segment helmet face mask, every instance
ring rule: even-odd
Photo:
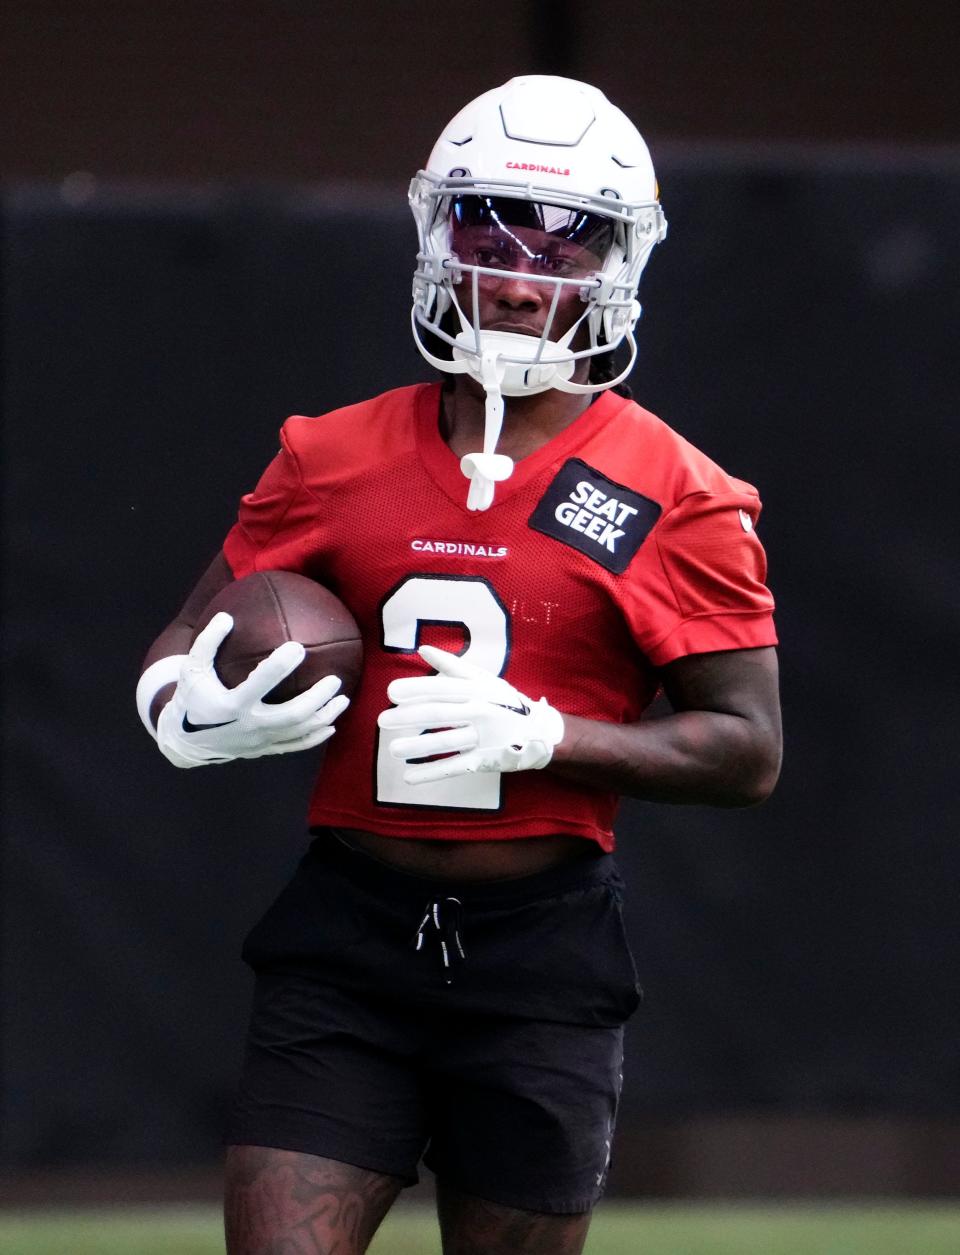
[[[531,354],[534,365],[544,360],[544,351],[553,358],[552,345],[567,349],[579,330],[578,342],[584,339],[581,328],[588,314],[586,284],[593,284],[612,248],[615,230],[610,220],[583,212],[527,200],[478,196],[456,196],[440,212],[447,218],[452,300],[462,331],[456,338],[455,356],[478,350],[484,330],[518,331],[540,342],[534,345],[521,345],[514,355],[519,368]],[[495,303],[496,292],[519,278],[524,286],[526,308],[494,310],[497,317],[481,318],[481,308]],[[533,384],[530,371],[524,371],[521,387]],[[513,391],[516,380],[505,381],[504,392]],[[537,303],[547,307],[544,315],[533,311]]]
[[[542,372],[509,371],[504,394],[519,395],[542,391],[554,385],[570,391],[594,391],[611,386],[632,369],[635,350],[632,334],[640,309],[635,297],[641,271],[654,244],[664,236],[665,222],[658,203],[626,204],[609,197],[565,196],[562,201],[555,190],[475,180],[459,175],[454,179],[436,179],[423,170],[411,184],[410,200],[422,240],[414,280],[413,330],[419,349],[437,368],[448,371],[457,359],[437,359],[423,344],[418,327],[468,355],[475,366],[482,352],[481,330],[462,308],[466,303],[476,310],[477,302],[458,295],[473,282],[513,278],[518,274],[544,287],[551,302],[560,298],[561,289],[577,288],[584,307],[579,322],[589,331],[589,343],[574,350],[569,333],[555,336],[556,324],[546,327],[546,340],[564,350],[547,356],[574,366],[579,360],[614,351],[626,337],[631,341],[631,357],[627,369],[611,381],[594,387],[547,381]],[[535,344],[514,346],[503,357],[509,366],[521,367],[544,360]],[[453,338],[441,324],[449,309],[456,312],[462,334]]]
[[[444,373],[468,373],[484,387],[489,405],[485,453],[492,454],[502,419],[502,396],[532,395],[553,388],[572,393],[591,393],[614,386],[630,373],[637,353],[632,331],[641,310],[636,298],[640,275],[654,245],[665,236],[666,228],[647,147],[629,120],[594,87],[568,79],[533,75],[513,80],[468,104],[443,131],[426,166],[411,182],[409,200],[420,237],[410,322],[416,344],[425,359]],[[502,329],[479,315],[482,295],[500,282],[521,280],[536,287],[535,305],[547,308],[528,326],[510,316]],[[625,368],[604,382],[585,383],[573,380],[580,364],[602,354],[612,354],[625,339],[631,351]],[[445,344],[450,356],[439,356],[424,342],[424,332]]]

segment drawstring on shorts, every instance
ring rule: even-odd
[[[413,941],[416,952],[423,952],[428,934],[437,939],[442,962],[444,984],[453,984],[455,967],[466,958],[461,935],[463,919],[463,905],[457,897],[448,896],[429,900]]]

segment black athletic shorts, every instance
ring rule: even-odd
[[[228,1129],[227,1142],[303,1151],[416,1182],[419,1159],[450,1187],[506,1205],[549,1214],[588,1211],[603,1191],[622,1076],[623,1024],[639,1003],[638,981],[622,923],[620,879],[611,856],[600,853],[529,877],[483,883],[436,882],[400,871],[349,845],[326,829],[317,836],[292,880],[245,941],[244,957],[258,975],[240,1090]]]

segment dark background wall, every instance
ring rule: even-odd
[[[452,5],[446,0],[385,4],[362,0],[344,6],[319,0],[244,0],[207,4],[176,0],[8,0],[0,17],[0,118],[0,170],[15,177],[56,177],[83,170],[105,178],[406,180],[454,109],[495,83],[521,72],[559,72],[597,83],[636,120],[651,142],[702,140],[945,144],[960,138],[960,91],[954,64],[960,24],[951,0],[925,3],[809,0],[799,6],[767,0],[607,0],[586,5],[567,0],[521,0],[508,6]]]
[[[443,7],[308,6],[40,5],[6,8],[0,110],[13,123],[2,136],[3,614],[2,1161],[9,1167],[200,1163],[216,1158],[219,1124],[237,1065],[249,984],[236,958],[241,937],[302,850],[308,758],[179,774],[167,766],[138,726],[131,699],[142,651],[217,546],[289,412],[315,412],[425,374],[405,332],[413,237],[404,186],[447,117],[471,95],[528,67],[591,77],[638,120],[653,142],[671,233],[645,277],[636,396],[735,473],[759,484],[781,635],[788,759],[778,794],[752,813],[625,804],[620,825],[621,858],[632,889],[630,927],[648,999],[632,1030],[618,1180],[640,1191],[849,1188],[948,1193],[960,1184],[950,1139],[960,1108],[956,1055],[958,867],[950,660],[958,622],[955,552],[959,168],[954,79],[944,71],[949,8],[929,5],[921,23],[899,5],[871,17],[857,6],[699,5],[517,6],[513,27]]]

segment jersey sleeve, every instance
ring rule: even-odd
[[[305,487],[299,464],[291,443],[288,420],[281,432],[281,448],[264,472],[254,490],[242,497],[236,522],[226,537],[223,550],[234,576],[239,579],[257,570],[274,569],[301,571],[308,552],[310,526],[315,523],[318,503]]]
[[[761,501],[746,484],[743,489],[720,493],[696,492],[684,498],[662,518],[628,572],[623,607],[636,640],[651,663],[658,667],[690,654],[777,644],[772,614],[774,603],[766,584],[766,556],[755,531]]]

